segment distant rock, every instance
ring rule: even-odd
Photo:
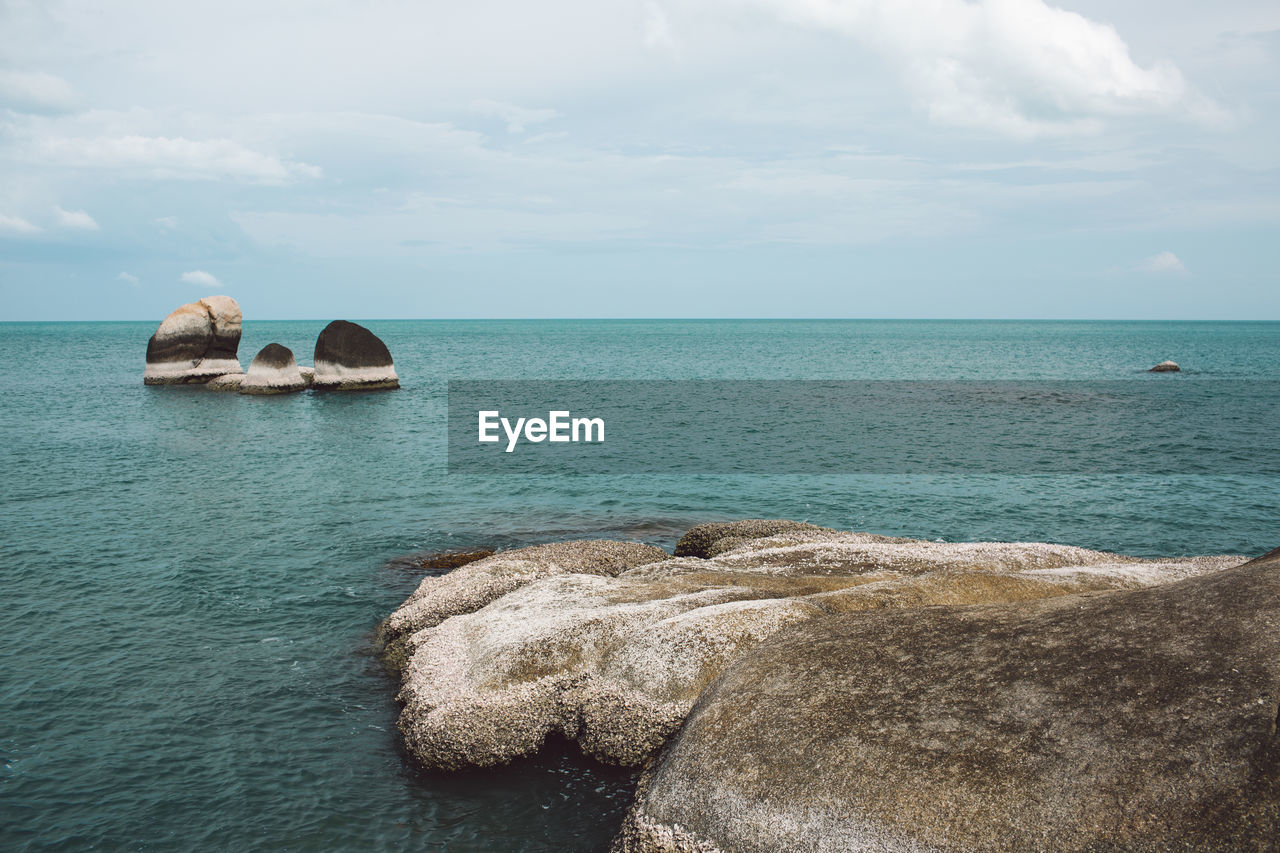
[[[238,390],[245,377],[244,373],[235,373],[233,374],[224,374],[209,381],[205,386],[209,391],[233,392]]]
[[[790,531],[748,540],[709,558],[671,558],[652,546],[614,542],[561,543],[502,552],[427,581],[384,623],[381,635],[393,668],[403,669],[401,729],[410,752],[428,766],[448,769],[499,764],[534,752],[554,733],[575,741],[584,752],[608,763],[637,766],[652,758],[684,720],[705,689],[732,662],[787,628],[840,613],[954,604],[1020,601],[1092,590],[1141,587],[1240,565],[1244,558],[1188,558],[1154,562],[1072,547],[1030,543],[941,543],[836,531],[793,523]],[[729,541],[717,533],[749,534],[782,522],[752,522],[707,533],[713,544]]]
[[[315,375],[313,387],[318,390],[370,390],[399,388],[399,383],[391,355],[385,344],[369,330],[357,324],[339,320],[330,323],[319,335],[314,352],[314,365]]]
[[[1175,361],[1164,361],[1151,368],[1148,372],[1180,372],[1180,367]]]
[[[241,311],[235,299],[219,294],[181,306],[166,317],[148,343],[144,381],[147,385],[188,384],[205,383],[218,376],[244,372],[237,357],[242,321]]]
[[[706,851],[895,851],[1276,850],[1280,834],[1280,549],[1247,564],[1145,589],[1076,595],[994,606],[897,609],[829,616],[795,625],[740,656],[709,686],[671,744],[640,783],[638,799],[613,849],[618,853]]]
[[[238,390],[240,394],[267,395],[290,393],[300,391],[306,388],[308,384],[300,372],[291,350],[277,343],[270,343],[255,356]]]

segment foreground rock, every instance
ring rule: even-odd
[[[399,382],[389,350],[379,338],[367,329],[351,322],[338,320],[331,323],[319,334],[314,351],[314,376],[313,387],[319,390],[370,390],[399,388]]]
[[[1151,368],[1148,372],[1180,372],[1180,367],[1176,362],[1170,361],[1164,361]]]
[[[638,802],[615,846],[618,851],[1067,850],[1276,850],[1280,845],[1280,554],[1279,550],[1245,565],[1148,589],[1063,597],[1013,605],[889,610],[816,619],[791,628],[739,658],[708,690],[641,787]]]
[[[816,531],[823,529],[811,524],[786,520],[749,519],[740,521],[699,524],[689,529],[678,541],[673,551],[675,557],[688,556],[703,558],[712,557],[748,541],[791,531],[804,530]]]
[[[241,331],[242,315],[238,303],[230,297],[221,295],[209,297],[181,306],[166,317],[148,343],[143,383],[150,385],[205,383],[218,376],[243,372],[237,354]]]
[[[277,343],[270,343],[256,355],[238,388],[240,394],[261,395],[271,395],[297,392],[305,389],[309,384],[300,371],[291,350]]]
[[[607,762],[637,766],[653,756],[680,725],[706,687],[735,660],[786,628],[848,612],[952,604],[1023,601],[1090,590],[1136,588],[1215,571],[1244,562],[1234,557],[1147,561],[1077,548],[1041,544],[935,543],[793,525],[772,537],[748,538],[752,533],[780,529],[777,523],[757,522],[696,537],[709,550],[728,537],[738,541],[712,559],[672,558],[649,546],[609,542],[567,543],[504,552],[425,582],[382,628],[389,655],[403,670],[401,727],[409,750],[427,766],[446,768],[495,765],[536,751],[553,732],[575,740],[584,752]]]

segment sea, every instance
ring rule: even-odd
[[[703,473],[499,476],[450,472],[445,461],[448,379],[1072,380],[1083,385],[1147,378],[1146,367],[1173,358],[1184,372],[1149,380],[1183,383],[1190,394],[1280,381],[1280,323],[1167,322],[566,320],[562,321],[361,321],[388,343],[404,387],[392,392],[249,397],[181,387],[145,387],[141,381],[146,344],[156,322],[0,324],[0,850],[263,850],[598,851],[606,849],[632,795],[633,775],[587,761],[564,743],[500,770],[448,774],[423,771],[404,753],[396,727],[396,689],[373,652],[372,631],[421,581],[414,555],[455,548],[502,548],[573,538],[618,537],[670,547],[695,522],[741,518],[790,518],[846,529],[940,540],[1050,541],[1152,557],[1212,553],[1259,554],[1280,545],[1280,477],[1236,464],[1229,473],[877,473],[731,474]],[[308,365],[320,321],[245,322],[241,362],[272,341],[289,347]]]

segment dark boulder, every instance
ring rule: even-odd
[[[1167,372],[1180,372],[1180,367],[1176,362],[1170,361],[1164,361],[1151,368],[1148,372],[1154,372],[1158,373]]]
[[[399,383],[390,352],[383,341],[366,328],[351,322],[339,320],[330,323],[319,335],[314,352],[315,377],[312,386],[318,390],[370,390],[399,388]]]

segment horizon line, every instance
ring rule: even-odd
[[[541,317],[348,317],[269,317],[241,321],[246,322],[330,322],[335,319],[345,319],[352,322],[628,322],[1062,322],[1229,323],[1280,323],[1280,318],[1163,318],[1141,317],[927,317],[890,316],[874,317],[675,317],[622,317],[600,316],[581,317],[569,316]],[[0,319],[0,324],[43,323],[147,323],[164,321],[162,317],[157,320],[153,318],[109,319],[30,319],[16,320]]]

